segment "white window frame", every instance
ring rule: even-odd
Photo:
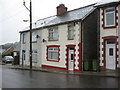
[[[49,39],[50,40],[58,40],[58,28],[56,27],[54,28],[50,28],[49,31],[49,37],[48,35]]]
[[[26,34],[24,32],[22,35],[22,43],[25,44],[26,42]]]
[[[105,27],[108,27],[115,26],[115,7],[110,7],[105,9],[104,10],[104,21]],[[114,14],[114,24],[112,25],[107,25],[107,17],[106,19],[107,14]],[[114,9],[114,11],[109,12],[105,12],[109,9]]]
[[[33,50],[32,53],[32,60],[33,62],[37,62],[37,50]],[[33,58],[34,55],[35,58]]]
[[[52,47],[48,47],[48,61],[59,61],[59,47]],[[58,56],[54,57],[53,58],[54,54],[53,56],[54,53],[57,53]],[[49,55],[51,55],[52,58],[49,57]],[[55,49],[57,48],[57,50]],[[49,54],[50,52],[51,54]],[[57,59],[56,60],[56,58],[57,58]]]
[[[32,42],[37,42],[37,38],[36,35],[37,37],[37,32],[32,32]]]
[[[75,37],[75,27],[74,24],[68,25],[68,40],[74,40],[74,37]],[[72,33],[71,32],[72,32]],[[71,33],[71,34],[70,34]],[[72,34],[72,35],[71,35]]]

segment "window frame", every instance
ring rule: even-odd
[[[52,27],[54,28],[49,28],[48,31],[48,40],[51,41],[58,41],[59,37],[58,32],[59,34],[58,30],[58,27]],[[51,35],[52,33],[52,37],[51,39]],[[56,30],[58,31],[55,31]],[[58,35],[55,35],[56,34]],[[56,37],[55,38],[55,36],[56,36]],[[56,40],[56,38],[57,38],[57,39]]]
[[[36,62],[38,62],[37,57],[37,50],[32,50],[32,62],[38,63]],[[36,55],[36,61],[34,58],[33,60],[33,55]]]
[[[67,34],[67,39],[70,40],[74,40],[75,36],[75,26],[74,24],[70,24],[68,25]],[[70,33],[69,35],[70,30],[72,32],[74,32],[73,35],[73,37],[71,38],[69,37]],[[74,28],[71,30],[68,28],[70,27],[72,26]]]
[[[47,61],[59,62],[60,60],[60,47],[59,49],[60,45],[50,45],[48,47],[47,45],[47,50],[46,53],[47,51],[46,56]],[[57,47],[58,49],[58,58],[57,56],[58,60],[53,59],[49,59],[49,48],[50,48],[54,47],[52,48]]]
[[[107,7],[103,8],[103,13],[104,11],[103,18],[103,22],[105,30],[107,28],[116,28],[116,6],[110,6],[112,7]],[[114,24],[112,25],[107,25],[106,15],[109,14],[112,13],[114,14]],[[110,12],[106,12],[106,10],[114,8],[114,11]]]
[[[32,43],[37,43],[37,39],[36,35],[37,37],[37,32],[33,31],[35,32],[32,32]],[[34,40],[34,38],[35,38],[35,39]]]
[[[26,33],[23,33],[22,36],[22,44],[25,44],[26,42]]]

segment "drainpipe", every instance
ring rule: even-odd
[[[83,44],[83,41],[82,43],[83,39],[83,31],[82,20],[81,21],[81,50],[80,48],[81,52],[81,60],[82,64],[81,62],[81,67],[80,67],[83,72],[83,46],[82,48]]]

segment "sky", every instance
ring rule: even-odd
[[[23,22],[23,20],[29,20],[29,11],[25,8],[23,4],[23,0],[4,0],[0,0],[0,12],[1,10],[0,17],[0,45],[7,43],[11,43],[18,42],[20,40],[20,36],[19,31],[22,31],[25,27],[29,26],[29,22]],[[45,18],[51,16],[56,15],[56,7],[60,4],[65,4],[65,5],[68,9],[68,11],[71,10],[85,6],[91,4],[101,1],[99,0],[32,0],[32,14],[33,22],[37,21],[39,19]],[[29,9],[29,4],[30,0],[24,0],[26,3],[26,5]]]

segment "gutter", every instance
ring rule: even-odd
[[[51,27],[53,26],[66,24],[73,22],[77,22],[81,21],[81,19],[77,19],[75,20],[64,22],[59,23],[46,26],[35,28],[31,29],[34,30],[38,30]],[[26,30],[25,31],[21,31],[18,33],[28,32],[31,30]]]

